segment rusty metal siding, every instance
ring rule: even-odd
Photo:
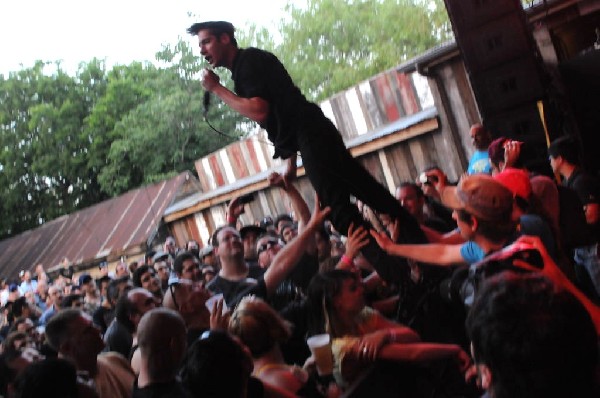
[[[36,264],[41,263],[47,269],[57,266],[65,257],[77,266],[88,266],[105,259],[112,260],[131,251],[139,251],[151,234],[158,226],[165,210],[172,202],[181,186],[190,178],[188,173],[182,173],[172,179],[125,193],[125,194],[44,224],[37,228],[0,242],[0,275],[6,277],[15,277],[21,269],[32,270]],[[152,198],[156,199],[152,205]]]

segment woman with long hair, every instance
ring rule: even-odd
[[[331,336],[334,361],[334,377],[340,386],[346,386],[356,378],[366,365],[378,359],[383,359],[407,362],[423,362],[451,358],[456,360],[462,370],[466,370],[470,362],[470,357],[457,345],[450,344],[422,343],[417,333],[407,327],[388,320],[375,310],[366,306],[364,301],[362,283],[355,273],[343,270],[335,270],[315,275],[308,288],[308,299],[312,317],[309,323],[309,334],[314,335],[326,333]]]

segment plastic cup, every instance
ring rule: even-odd
[[[319,375],[330,375],[333,371],[333,357],[331,345],[331,340],[329,334],[321,334],[310,337],[307,341],[309,348],[315,359],[317,370]]]

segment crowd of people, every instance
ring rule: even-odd
[[[598,397],[598,335],[600,331],[600,264],[597,251],[600,228],[600,183],[580,166],[577,141],[569,137],[556,139],[548,148],[549,162],[529,154],[527,145],[502,137],[494,140],[482,125],[473,125],[471,135],[476,150],[467,174],[453,185],[439,166],[427,167],[417,179],[400,184],[394,198],[348,155],[332,124],[322,120],[320,111],[304,100],[274,56],[256,49],[238,50],[231,23],[213,22],[193,25],[189,32],[199,37],[201,53],[212,66],[232,69],[240,97],[223,87],[215,74],[209,71],[203,86],[238,112],[265,125],[277,146],[276,155],[291,159],[285,174],[270,174],[270,186],[283,190],[290,204],[290,212],[243,225],[239,222],[248,198],[234,198],[228,205],[227,224],[217,228],[206,246],[190,240],[180,247],[172,236],[138,262],[117,264],[114,270],[102,263],[96,278],[87,273],[72,275],[67,267],[52,279],[39,264],[34,276],[24,269],[20,282],[2,281],[2,339],[0,397],[333,397],[344,396],[471,397]],[[312,211],[293,183],[297,150],[316,192]],[[272,75],[279,84],[264,90],[251,83],[252,72]],[[306,340],[317,335],[327,337],[318,355]],[[291,106],[302,108],[310,117],[303,121],[289,111]],[[316,146],[306,129],[324,132]],[[552,173],[562,176],[563,184],[556,184]],[[253,70],[263,64],[271,69]]]

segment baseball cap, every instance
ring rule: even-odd
[[[155,262],[159,261],[161,259],[165,258],[169,256],[169,253],[164,252],[162,251],[158,251],[153,255],[152,260]]]
[[[78,283],[79,281],[78,285],[81,286],[90,282],[92,279],[91,275],[87,274],[83,274],[79,276]]]
[[[501,183],[505,187],[511,191],[514,196],[519,197],[527,201],[529,201],[532,192],[532,188],[528,173],[525,170],[516,168],[507,168],[501,172],[495,175],[494,179]]]
[[[259,236],[265,233],[266,233],[266,228],[260,226],[252,225],[246,225],[248,226],[243,226],[239,231],[241,238],[244,239],[246,235],[250,232],[255,232],[257,236]]]
[[[445,206],[457,210],[462,209],[477,217],[487,221],[506,221],[510,219],[513,203],[513,193],[489,175],[483,174],[476,174],[463,177],[455,187],[446,187],[442,192],[442,201]]]
[[[205,245],[201,250],[200,248],[199,253],[200,259],[202,259],[204,257],[213,253],[214,249],[212,245]]]

